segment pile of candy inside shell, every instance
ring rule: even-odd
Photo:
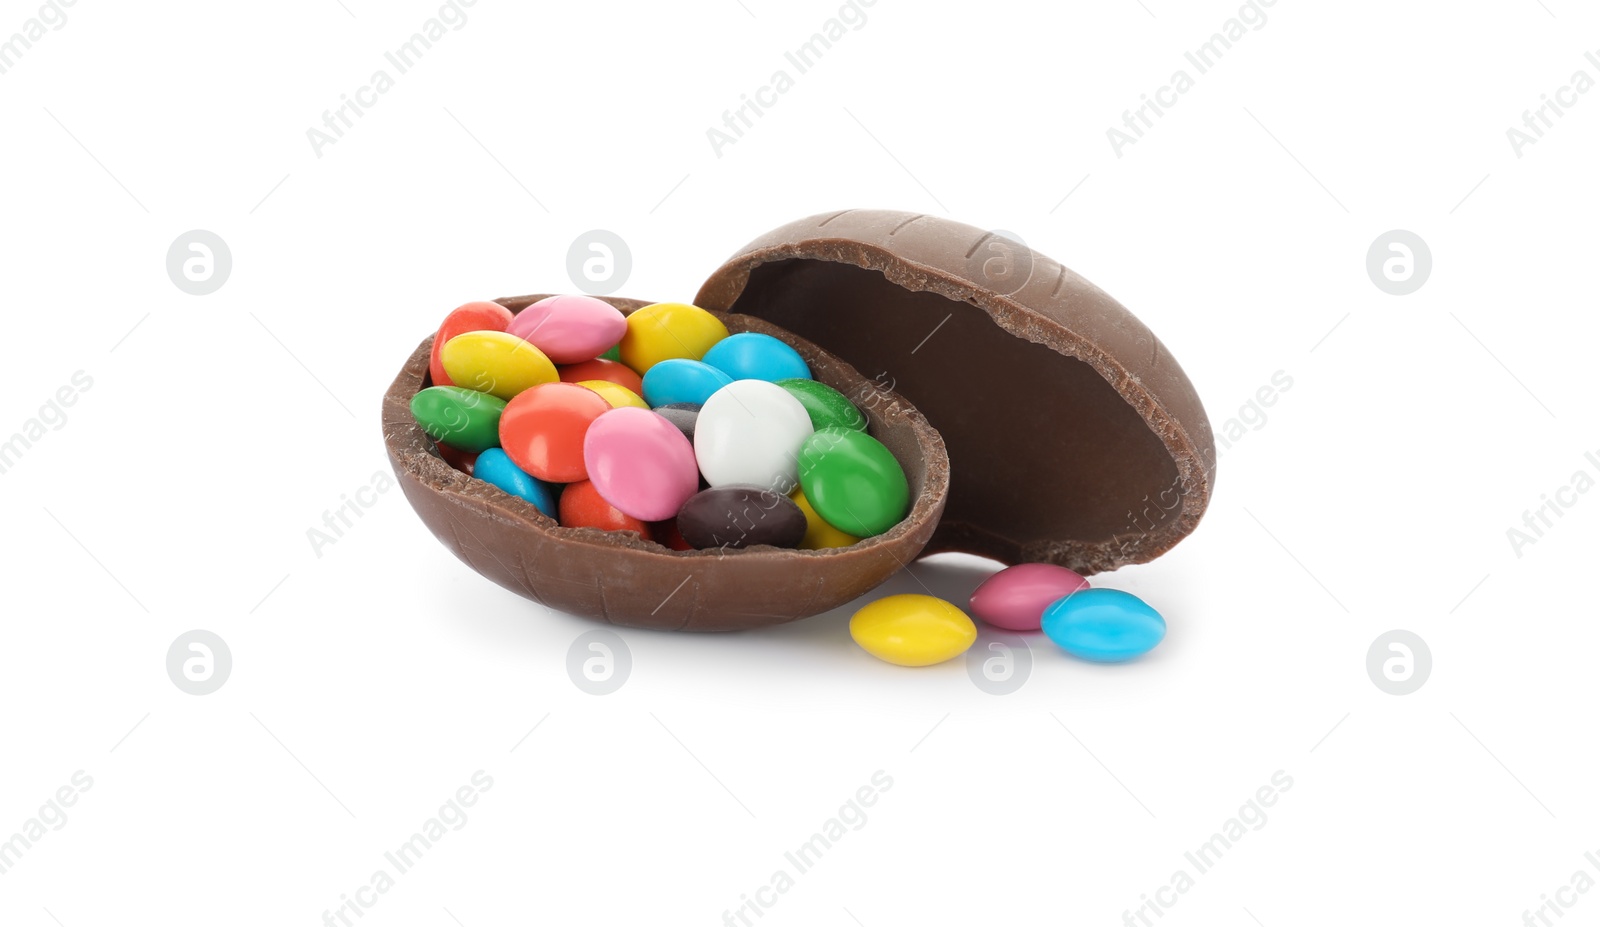
[[[596,297],[563,294],[534,302],[515,315],[495,302],[472,302],[449,313],[438,330],[430,359],[431,384],[412,397],[411,413],[450,465],[527,501],[563,526],[630,532],[674,550],[742,548],[757,545],[806,549],[844,547],[894,528],[910,510],[909,483],[894,454],[868,432],[868,420],[848,397],[815,379],[801,355],[778,337],[749,332],[731,335],[716,315],[686,303],[659,303],[625,314]]]

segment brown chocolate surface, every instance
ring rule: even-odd
[[[426,384],[432,336],[421,343],[384,396],[383,422],[385,444],[400,486],[428,529],[466,565],[502,586],[549,607],[628,626],[699,631],[734,630],[781,623],[832,609],[870,591],[918,556],[934,531],[946,501],[950,469],[942,440],[922,415],[896,393],[875,388],[851,366],[812,344],[756,318],[723,317],[731,332],[756,331],[780,337],[798,350],[819,380],[858,400],[868,416],[870,432],[888,447],[906,471],[914,497],[909,516],[888,532],[848,548],[818,551],[783,550],[772,547],[676,552],[626,533],[561,527],[530,504],[446,465],[409,413],[410,398]],[[515,312],[544,295],[498,300]],[[627,313],[646,304],[638,300],[607,299]]]
[[[1043,560],[1091,573],[1151,560],[1193,531],[1208,504],[1216,463],[1211,429],[1200,400],[1182,369],[1150,330],[1108,295],[1049,257],[971,226],[932,216],[880,210],[848,210],[802,219],[755,239],[708,279],[695,301],[704,308],[757,317],[826,347],[865,375],[905,395],[942,434],[950,456],[951,478],[948,506],[926,552],[960,549],[1012,563]]]

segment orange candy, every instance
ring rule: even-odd
[[[571,483],[588,479],[584,458],[584,438],[593,421],[612,408],[605,398],[585,387],[559,382],[536,385],[516,395],[507,405],[500,418],[499,431],[501,446],[516,466],[537,479],[559,483]]]
[[[618,362],[597,358],[579,363],[559,366],[558,373],[561,381],[575,383],[586,380],[603,380],[618,384],[637,394],[642,394],[642,378],[630,368]]]
[[[430,361],[430,375],[433,386],[448,386],[455,385],[444,369],[440,356],[444,344],[458,335],[473,331],[504,331],[513,319],[513,314],[507,309],[494,302],[479,301],[468,303],[452,311],[445,319],[438,330],[432,347]]]
[[[651,537],[649,525],[642,521],[628,516],[604,500],[589,481],[585,480],[567,485],[562,492],[559,503],[559,524],[565,527],[592,527],[607,530],[633,531],[643,538]]]

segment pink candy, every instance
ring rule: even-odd
[[[699,490],[699,473],[693,447],[680,429],[665,417],[639,407],[619,407],[601,414],[589,427],[584,438],[583,455],[589,479],[601,497],[624,514],[643,521],[662,521],[676,516],[682,505]]]
[[[620,311],[600,299],[582,295],[556,295],[537,301],[516,314],[505,330],[529,342],[540,349],[555,364],[573,364],[593,359],[620,341],[627,328],[626,319]]]
[[[1039,631],[1044,610],[1054,602],[1089,586],[1088,581],[1074,571],[1064,567],[1040,563],[1024,563],[1007,568],[991,576],[977,588],[970,600],[972,613],[990,625],[1013,631]]]

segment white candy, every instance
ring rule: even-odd
[[[776,384],[760,380],[739,380],[719,389],[706,400],[696,420],[694,445],[698,468],[712,487],[744,482],[787,494],[797,482],[798,450],[814,430],[805,407],[789,392]]]

